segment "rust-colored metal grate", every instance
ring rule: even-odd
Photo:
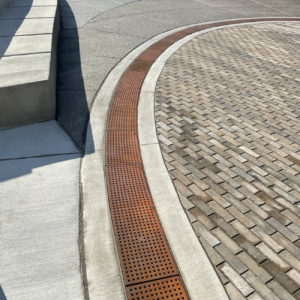
[[[154,62],[150,60],[140,59],[135,59],[137,60],[133,61],[131,65],[129,66],[128,71],[132,71],[143,72],[145,73],[149,70],[153,63]]]
[[[112,101],[111,106],[128,106],[132,108],[136,108],[137,106],[139,96],[139,92],[129,87],[127,90],[123,88],[118,88],[114,94]]]
[[[155,43],[148,48],[150,51],[150,49],[153,50],[160,50],[162,52],[172,45],[172,43],[160,41],[159,41]]]
[[[138,99],[139,95],[139,91],[145,76],[145,73],[141,72],[133,71],[126,71],[120,80],[117,87],[112,100],[111,106],[128,106],[136,109],[137,107]]]
[[[107,130],[137,130],[137,109],[131,107],[119,105],[112,105],[112,106],[109,112],[107,123]]]
[[[166,299],[169,300],[189,300],[184,289],[183,285],[179,276],[175,276],[170,278],[136,285],[125,288],[128,296],[128,300],[143,300],[141,299],[150,300]]]
[[[144,174],[142,170],[142,166],[139,164],[137,165],[126,165],[106,166],[106,172],[107,184],[110,206],[112,210],[124,207],[133,206],[148,205],[152,205],[152,202]]]
[[[157,279],[173,276],[178,274],[177,270],[163,233],[153,206],[144,205],[144,206],[127,207],[113,210],[112,215],[115,233],[125,285],[130,285]]]
[[[140,153],[138,144],[137,131],[107,131],[106,134],[105,152],[106,154],[106,165],[127,164],[132,164],[141,163]]]
[[[161,55],[162,51],[159,49],[151,49],[149,48],[143,52],[138,58],[139,59],[154,61]]]
[[[126,90],[129,88],[136,90],[138,87],[138,90],[141,86],[145,76],[143,73],[133,70],[131,71],[126,71],[120,80],[118,85],[118,89],[123,88]]]
[[[136,132],[136,112],[141,85],[148,71],[157,57],[169,46],[184,37],[196,31],[223,25],[234,24],[254,21],[248,19],[205,24],[191,27],[170,35],[155,43],[142,53],[128,68],[121,78],[113,97],[108,118],[106,136],[106,164],[105,168],[109,200],[114,229],[128,300],[160,300],[164,299],[173,300],[187,300],[188,298],[160,224],[150,195],[142,167]],[[256,19],[255,21],[275,20],[297,20],[288,18]]]

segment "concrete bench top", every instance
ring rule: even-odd
[[[59,16],[57,0],[17,0],[4,9],[0,15],[0,124],[0,130],[34,123],[53,119],[55,117],[56,73],[56,50],[57,38],[59,30]]]

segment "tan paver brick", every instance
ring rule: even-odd
[[[264,23],[225,28],[210,32],[193,39],[179,49],[167,62],[157,83],[155,109],[156,123],[159,140],[164,159],[172,180],[195,231],[218,273],[231,299],[267,300],[276,299],[291,300],[300,299],[300,135],[300,48],[298,42],[300,35],[300,23]]]
[[[230,266],[226,263],[224,263],[218,267],[219,269],[225,276],[229,278],[229,279],[241,293],[245,296],[247,296],[253,292],[253,290],[249,284]]]
[[[229,295],[231,300],[246,300],[246,299],[232,283],[227,283],[229,284],[225,285],[226,290],[228,294]],[[250,297],[246,298],[249,299],[249,298]]]

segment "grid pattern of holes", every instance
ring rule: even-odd
[[[143,73],[134,71],[126,71],[120,80],[119,84],[118,85],[118,90],[119,88],[123,88],[127,89],[130,88],[135,89],[139,89],[141,86],[145,76]]]
[[[141,165],[118,165],[114,166],[106,166],[106,176],[107,180],[108,192],[110,203],[111,209],[115,209],[123,207],[133,206],[148,205],[152,205],[152,201],[148,189]]]
[[[126,229],[126,232],[122,232],[123,235],[128,235],[132,234],[143,233],[147,231],[158,231],[160,227],[156,215],[153,205],[143,205],[145,206],[132,207],[128,207],[120,209],[115,209],[112,213],[113,221],[116,228],[116,232],[119,234]]]
[[[145,73],[132,71],[126,71],[122,77],[113,96],[111,108],[115,106],[129,106],[133,108],[136,108],[138,103],[139,91],[145,76]]]
[[[136,207],[129,207],[112,211],[112,216],[117,243],[125,281],[127,285],[135,283],[144,282],[150,280],[173,276],[178,274],[157,217],[153,206],[140,206]]]
[[[131,65],[129,66],[128,71],[146,72],[145,73],[150,69],[150,68],[153,63],[153,61],[146,60],[142,59],[135,59],[137,60],[133,61]]]
[[[107,126],[107,130],[137,130],[137,110],[134,108],[126,106],[112,106],[110,109],[108,117]]]
[[[127,90],[126,91],[125,87],[121,87],[123,88],[119,88],[116,90],[112,100],[112,106],[128,106],[134,108],[136,108],[138,103],[139,94],[139,90],[130,88],[129,86]]]
[[[153,61],[157,59],[161,53],[161,50],[149,49],[145,50],[138,58],[138,59],[142,59],[149,60]]]
[[[143,300],[141,299],[152,300],[164,299],[173,300],[187,300],[188,298],[186,294],[179,276],[175,276],[169,279],[159,280],[147,283],[137,285],[128,287],[127,286],[126,291],[128,296],[128,300]]]
[[[107,131],[106,136],[106,165],[125,164],[130,164],[141,163],[140,153],[138,144],[137,131]]]

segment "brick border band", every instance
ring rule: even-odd
[[[227,26],[256,22],[285,21],[300,21],[300,18],[260,18],[258,19],[244,19],[224,21],[189,26],[179,31],[174,30],[172,34],[166,33],[150,40],[131,53],[112,71],[99,92],[92,113],[87,135],[86,155],[96,150],[105,152],[105,171],[109,203],[118,255],[126,291],[128,299],[138,299],[142,296],[152,299],[163,299],[164,295],[171,299],[228,299],[226,294],[206,256],[201,276],[202,282],[195,283],[194,279],[190,280],[183,269],[185,268],[183,261],[179,256],[182,249],[175,246],[182,241],[170,241],[170,228],[166,231],[169,223],[184,211],[176,212],[171,208],[166,220],[162,219],[163,212],[166,204],[161,195],[168,197],[167,192],[175,193],[174,187],[165,191],[151,188],[156,185],[163,186],[159,180],[165,176],[164,164],[161,157],[151,157],[153,153],[160,153],[158,143],[147,143],[147,138],[143,138],[139,131],[140,145],[137,136],[137,108],[139,100],[145,104],[147,98],[151,93],[143,83],[150,68],[155,69],[160,61],[160,57],[165,50],[186,37],[204,30]],[[143,160],[148,161],[145,170],[150,188],[149,190],[143,168]],[[104,124],[106,115],[108,113],[106,132],[101,128]],[[140,118],[146,111],[139,110],[139,124],[144,121]],[[151,85],[151,75],[145,82]],[[99,142],[100,146],[92,144],[94,136],[94,142]],[[105,134],[105,151],[102,144]],[[162,70],[164,62],[157,68]],[[153,164],[149,164],[152,158]],[[184,234],[184,228],[180,235]],[[175,229],[181,231],[180,227]],[[123,299],[121,295],[118,299]]]

